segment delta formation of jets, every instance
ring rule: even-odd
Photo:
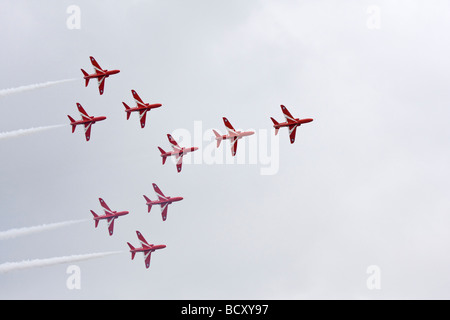
[[[223,116],[223,122],[229,134],[223,135],[219,134],[216,130],[213,130],[217,144],[217,148],[219,148],[222,140],[230,140],[232,157],[236,155],[237,151],[238,140],[255,133],[252,131],[236,131],[227,118]],[[297,127],[314,120],[310,118],[302,119],[294,118],[285,106],[281,104],[281,110],[287,122],[280,123],[271,117],[276,136],[280,128],[287,127],[289,130],[289,138],[292,145],[295,141]],[[85,86],[88,86],[90,79],[97,79],[98,83],[98,89],[101,96],[104,93],[105,81],[110,75],[118,74],[121,70],[110,70],[102,69],[94,57],[90,56],[90,60],[94,69],[94,74],[89,74],[81,68],[85,81]],[[143,102],[135,90],[130,90],[137,107],[130,107],[124,102],[122,102],[125,108],[127,121],[130,117],[131,113],[135,112],[139,114],[141,128],[145,127],[147,111],[162,107],[160,103],[151,104]],[[158,147],[163,165],[165,164],[167,157],[174,156],[178,160],[176,164],[177,172],[180,173],[182,169],[182,157],[188,153],[198,150],[198,147],[180,147],[173,137],[167,133],[168,140],[174,150],[166,152],[160,147]],[[73,133],[78,125],[83,125],[84,127],[86,141],[90,141],[92,125],[97,122],[105,120],[106,116],[90,116],[78,102],[77,107],[82,119],[77,121],[68,115]],[[98,215],[91,209],[96,228],[101,220],[106,220],[109,234],[112,237],[114,229],[114,221],[120,217],[130,213],[127,211],[115,211],[111,210],[102,198],[98,198],[104,211],[105,215]],[[153,187],[158,199],[154,202],[144,195],[144,197],[149,213],[153,205],[159,205],[161,209],[162,220],[166,222],[167,216],[168,206],[174,202],[182,201],[183,197],[175,197],[165,196],[154,182]],[[136,231],[138,239],[141,244],[141,248],[136,248],[128,242],[127,243],[130,249],[132,261],[136,253],[141,252],[144,254],[146,268],[149,268],[151,253],[157,250],[165,248],[165,245],[159,245],[149,244],[140,232]]]

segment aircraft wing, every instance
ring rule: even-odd
[[[85,128],[83,129],[85,129],[85,133],[86,141],[89,141],[90,140],[91,130],[92,122],[89,122],[84,124]]]
[[[135,90],[133,90],[131,91],[134,99],[138,107],[145,107],[145,104],[139,96]]]
[[[112,215],[112,211],[105,202],[102,198],[99,198],[99,201],[101,205],[104,209],[106,215]]]
[[[179,159],[176,165],[177,167],[177,171],[178,173],[181,172],[182,168],[182,162],[183,156],[182,154],[179,158]]]
[[[283,113],[285,117],[287,122],[289,123],[291,122],[295,122],[295,119],[294,118],[288,110],[284,105],[281,105],[281,108]]]
[[[238,138],[236,137],[235,137],[230,140],[231,142],[231,148],[232,156],[235,156],[236,154],[238,142]]]
[[[169,142],[171,143],[174,150],[177,151],[181,151],[181,148],[173,138],[170,134],[167,134]]]
[[[105,72],[103,70],[97,62],[94,57],[91,56],[90,59],[93,67],[96,74],[100,74]]]
[[[115,218],[113,217],[108,219],[107,218],[108,225],[108,229],[110,237],[112,234],[113,236],[114,224]]]
[[[105,80],[106,76],[102,76],[104,77],[99,77],[98,80],[98,86],[100,95],[102,95],[104,91]]]
[[[226,127],[230,135],[230,136],[234,136],[237,135],[237,134],[234,128],[231,124],[226,117],[223,117],[223,120]]]
[[[150,248],[150,246],[143,236],[139,231],[136,231],[138,239],[140,242],[143,248]]]
[[[290,141],[292,145],[295,141],[297,125],[290,125],[289,127],[289,131]]]
[[[139,112],[141,128],[145,128],[146,116],[148,109],[144,109],[146,110],[140,110]]]
[[[151,250],[147,251],[144,255],[145,259],[145,264],[146,268],[149,268],[150,264],[151,257],[151,253],[152,251]]]
[[[77,107],[79,112],[82,119],[82,120],[86,121],[84,120],[90,120],[92,117],[87,114],[87,113],[81,105],[82,104],[77,103]]]
[[[167,200],[167,198],[160,189],[155,183],[151,184],[153,185],[155,193],[156,193],[159,200]]]
[[[161,205],[161,211],[162,219],[164,222],[167,218],[168,206],[170,205],[167,203],[163,204],[165,205]]]

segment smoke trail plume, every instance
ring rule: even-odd
[[[12,138],[35,133],[52,129],[61,127],[66,126],[66,124],[62,124],[60,125],[44,126],[31,128],[27,129],[21,129],[13,131],[7,132],[1,132],[0,135],[0,140],[5,139]]]
[[[83,220],[75,220],[63,222],[47,224],[36,226],[20,228],[16,228],[1,232],[0,233],[0,240],[10,239],[31,234],[46,231],[55,229],[83,222],[88,221],[88,218]]]
[[[19,93],[32,90],[43,88],[59,84],[74,81],[78,79],[76,78],[72,78],[74,79],[68,79],[56,81],[50,81],[42,83],[35,84],[17,87],[15,88],[4,89],[0,90],[0,97],[6,96],[12,94]]]
[[[75,262],[88,260],[100,258],[105,257],[111,255],[122,253],[121,251],[117,251],[113,252],[96,253],[76,255],[57,257],[45,259],[40,259],[26,260],[19,262],[7,262],[0,265],[0,274],[14,271],[27,269],[41,267],[51,266],[55,265]]]

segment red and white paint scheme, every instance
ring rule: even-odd
[[[175,197],[165,196],[163,193],[155,183],[152,183],[153,187],[158,199],[157,201],[153,201],[149,199],[146,195],[143,195],[146,201],[146,205],[148,206],[148,211],[149,213],[153,205],[160,205],[161,209],[162,221],[166,221],[167,216],[168,206],[174,202],[178,202],[184,199],[181,197]]]
[[[295,119],[284,105],[281,105],[281,108],[284,115],[286,119],[286,122],[278,123],[275,119],[271,117],[272,122],[274,123],[273,127],[275,128],[275,135],[277,135],[280,128],[285,127],[289,127],[289,131],[290,141],[292,145],[295,141],[296,131],[297,127],[301,125],[302,124],[308,123],[313,121],[313,119],[309,118],[302,119],[296,118]]]
[[[74,133],[77,125],[84,125],[84,126],[86,141],[90,141],[91,129],[91,125],[99,121],[102,121],[106,119],[106,117],[102,116],[97,117],[89,116],[82,106],[78,103],[77,102],[77,107],[82,119],[78,121],[74,120],[69,114],[68,117],[71,122],[72,128],[72,133]]]
[[[124,102],[122,102],[125,107],[125,111],[127,114],[127,121],[130,117],[131,112],[139,112],[139,113],[141,128],[145,128],[146,116],[147,112],[151,110],[152,109],[158,108],[162,106],[162,104],[154,104],[144,103],[135,90],[131,90],[131,92],[136,103],[136,107],[135,108],[131,108]]]
[[[198,150],[198,147],[180,147],[170,134],[167,134],[168,139],[171,144],[173,148],[173,151],[166,152],[160,147],[157,148],[161,151],[162,163],[164,165],[166,161],[167,157],[174,156],[179,160],[178,161],[176,165],[177,169],[177,172],[180,173],[182,169],[182,159],[185,154]]]
[[[94,58],[94,57],[90,56],[90,60],[94,69],[94,73],[92,74],[88,74],[85,70],[81,69],[82,72],[84,76],[85,82],[85,86],[87,87],[89,83],[89,80],[92,79],[96,78],[98,81],[98,86],[100,95],[102,95],[104,91],[105,79],[111,75],[112,75],[116,74],[120,72],[120,70],[103,70]]]
[[[133,260],[135,256],[135,254],[139,252],[143,252],[144,254],[145,264],[146,268],[149,268],[150,264],[151,257],[151,253],[157,250],[166,248],[166,245],[160,245],[148,244],[148,243],[139,231],[136,231],[139,242],[140,240],[141,248],[136,248],[128,242],[127,243],[130,248],[131,255],[131,259]]]
[[[99,198],[100,203],[104,210],[105,214],[106,215],[98,215],[92,210],[90,210],[94,217],[95,227],[96,229],[100,220],[107,220],[108,226],[109,235],[111,236],[113,235],[114,227],[114,220],[121,216],[127,215],[130,212],[126,211],[119,211],[121,212],[113,211],[111,210],[102,198]]]
[[[226,117],[223,117],[223,120],[226,127],[228,131],[228,135],[220,135],[217,131],[213,130],[217,144],[217,148],[219,147],[222,140],[224,140],[229,139],[231,143],[231,150],[232,156],[235,156],[237,150],[238,140],[246,136],[254,135],[254,131],[239,131],[235,130],[233,126],[231,124]]]

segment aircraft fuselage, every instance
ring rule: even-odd
[[[111,75],[112,75],[116,74],[120,72],[120,70],[105,70],[102,72],[96,73],[94,74],[90,74],[86,76],[82,77],[87,80],[88,79],[99,78],[104,77],[108,77]]]
[[[71,122],[71,125],[76,125],[87,124],[92,123],[93,124],[97,122],[98,121],[102,121],[106,119],[106,117],[105,116],[101,116],[99,117],[95,117],[91,119],[87,120],[78,120],[80,121]]]
[[[190,152],[194,152],[194,151],[198,150],[198,147],[192,147],[188,148],[182,147],[180,151],[171,151],[164,153],[161,154],[161,157],[166,157],[176,155],[174,156],[179,156],[184,155]]]
[[[167,203],[168,204],[172,204],[173,202],[177,202],[183,200],[183,197],[168,197],[168,199],[166,200],[158,200],[147,202],[147,205],[162,205]]]
[[[94,216],[94,220],[99,220],[115,218],[129,214],[129,212],[127,211],[121,211],[119,212],[115,211],[111,214],[113,215],[106,215],[95,217]]]
[[[312,118],[298,119],[298,118],[294,120],[296,121],[290,122],[283,122],[278,124],[274,124],[273,127],[275,128],[288,127],[294,125],[300,126],[302,124],[308,123],[313,121],[313,119]]]
[[[163,105],[161,104],[145,104],[145,106],[140,107],[130,108],[125,110],[126,112],[130,112],[146,110],[157,108],[161,107]]]
[[[147,248],[142,248],[144,247],[132,249],[131,248],[130,252],[149,252],[153,252],[157,250],[166,248],[166,245],[151,245],[151,246]]]

